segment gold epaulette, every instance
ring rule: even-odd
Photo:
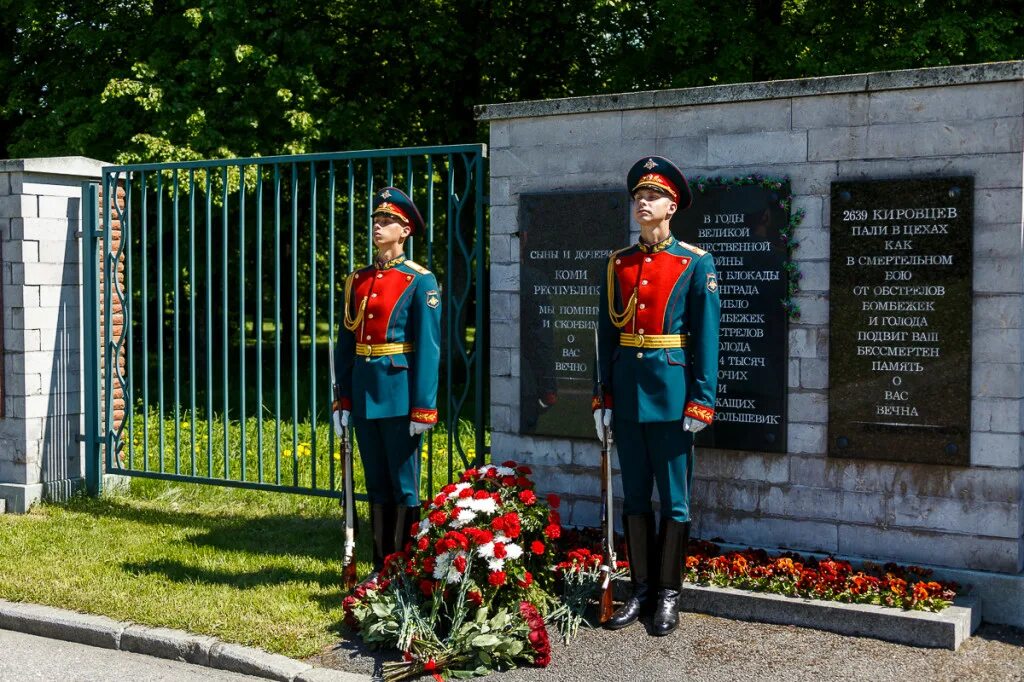
[[[691,250],[699,256],[703,256],[708,252],[698,247],[685,242],[679,241],[678,243],[685,248]]]
[[[431,274],[429,270],[412,260],[405,260],[404,264],[418,273],[424,275]]]

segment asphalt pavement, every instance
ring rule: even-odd
[[[105,682],[113,680],[131,680],[137,682],[265,682],[265,679],[160,658],[46,638],[0,629],[0,682],[58,681],[63,682]]]
[[[487,682],[524,682],[556,680],[560,682],[593,682],[597,680],[622,680],[708,682],[769,681],[820,682],[833,680],[875,682],[897,681],[960,682],[1024,682],[1024,630],[985,624],[956,651],[911,647],[863,637],[852,637],[804,628],[738,621],[692,613],[682,613],[679,630],[665,638],[651,637],[641,623],[617,632],[581,629],[579,637],[568,647],[553,642],[552,663],[547,669],[523,668],[486,677]],[[318,658],[317,664],[365,674],[379,673],[381,661],[396,658],[367,650],[357,642],[344,641]]]

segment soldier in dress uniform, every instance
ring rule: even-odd
[[[605,625],[610,629],[624,628],[653,606],[653,634],[668,635],[678,625],[678,601],[689,533],[694,434],[713,421],[718,369],[719,302],[717,276],[711,254],[671,236],[670,221],[675,211],[689,207],[692,197],[684,175],[670,160],[655,155],[640,159],[628,172],[627,187],[633,198],[633,215],[641,228],[640,242],[611,254],[601,298],[598,324],[600,360],[596,376],[603,390],[595,392],[593,407],[599,438],[604,426],[610,429],[616,440],[624,495],[623,521],[633,590],[632,595]],[[656,482],[661,505],[660,527],[656,532],[651,495]]]
[[[438,422],[436,405],[440,362],[440,291],[433,273],[403,255],[406,238],[424,232],[424,220],[409,196],[393,186],[378,191],[373,198],[373,240],[377,255],[374,264],[348,275],[344,287],[344,316],[335,355],[337,393],[332,407],[334,428],[338,434],[353,423],[366,479],[373,543],[373,571],[381,571],[385,556],[402,549],[410,525],[419,519],[419,467],[422,435]]]

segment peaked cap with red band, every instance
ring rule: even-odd
[[[421,235],[425,230],[425,223],[420,213],[410,198],[401,190],[395,187],[386,187],[375,193],[373,200],[373,214],[383,213],[398,217],[411,226],[411,235]]]
[[[692,195],[686,179],[681,171],[669,160],[660,156],[648,156],[639,160],[632,166],[627,175],[627,189],[631,195],[641,188],[651,188],[671,196],[678,205],[680,210],[688,208],[692,202]]]

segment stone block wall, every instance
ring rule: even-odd
[[[694,498],[696,535],[729,542],[1014,574],[1024,569],[1024,461],[1022,457],[1024,312],[1022,193],[1024,167],[1024,61],[993,64],[482,106],[477,117],[490,122],[491,227],[491,340],[492,451],[495,460],[512,457],[531,463],[542,489],[564,494],[567,524],[598,524],[599,450],[596,440],[564,440],[519,436],[518,202],[522,192],[622,188],[627,167],[643,155],[658,154],[672,158],[688,175],[766,174],[791,177],[796,207],[807,214],[796,235],[802,245],[795,254],[802,272],[801,321],[790,325],[788,356],[788,448],[785,454],[699,449]],[[972,175],[975,181],[971,466],[960,467],[843,459],[826,457],[829,335],[829,194],[831,181],[935,176]]]
[[[77,438],[82,432],[82,402],[81,246],[76,234],[81,228],[81,182],[99,178],[101,162],[79,157],[0,161],[0,254],[3,294],[3,410],[0,419],[0,499],[5,499],[7,511],[22,512],[41,497],[64,499],[81,484],[83,473],[82,447]]]

